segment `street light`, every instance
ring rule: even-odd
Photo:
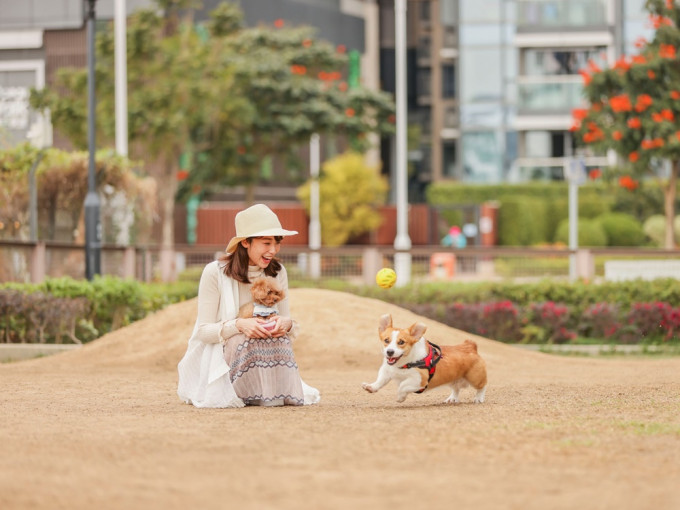
[[[85,199],[85,242],[86,278],[91,281],[96,274],[101,274],[101,234],[100,211],[100,198],[96,191],[95,158],[95,39],[95,6],[96,0],[88,0],[87,24],[88,52],[87,56],[88,72],[88,149],[89,153],[88,176],[88,192]]]

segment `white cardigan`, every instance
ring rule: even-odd
[[[239,307],[239,293],[238,282],[224,275],[223,269],[218,260],[205,265],[199,286],[199,313],[184,356],[178,365],[179,380],[178,387],[178,395],[181,400],[196,407],[210,407],[214,408],[243,407],[244,403],[235,393],[229,377],[229,368],[223,357],[223,346],[221,342],[221,331],[224,323],[236,319]],[[319,391],[302,382],[305,404],[314,404],[320,400]],[[284,268],[279,274],[282,279],[288,279]]]

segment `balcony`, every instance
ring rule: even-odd
[[[582,106],[584,102],[582,94],[583,87],[581,78],[577,76],[557,76],[553,77],[518,77],[517,89],[518,93],[518,114],[570,113],[572,109]]]
[[[581,29],[585,28],[604,27],[608,26],[606,0],[518,0],[517,5],[517,25],[518,31],[532,32],[570,28]]]

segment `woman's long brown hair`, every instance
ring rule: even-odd
[[[247,284],[251,283],[248,278],[249,257],[246,248],[239,242],[234,252],[230,254],[226,253],[222,255],[218,258],[219,262],[224,263],[224,274],[240,282]],[[282,266],[278,259],[274,258],[264,270],[265,275],[269,276],[276,277]],[[283,238],[282,236],[275,236],[274,239],[279,244]],[[246,238],[250,244],[254,238]]]

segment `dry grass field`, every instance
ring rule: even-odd
[[[489,384],[484,405],[472,404],[472,390],[464,390],[459,405],[443,405],[446,388],[411,396],[402,404],[395,403],[395,382],[373,395],[363,391],[360,383],[373,381],[381,361],[377,327],[379,315],[390,312],[399,327],[421,320],[428,325],[427,337],[439,344],[456,344],[471,335],[416,316],[408,311],[382,302],[326,290],[292,289],[292,311],[303,329],[295,350],[304,380],[322,391],[322,402],[315,406],[275,408],[197,409],[180,402],[176,395],[177,368],[195,319],[196,300],[177,304],[76,350],[40,359],[0,365],[0,439],[0,509],[28,509],[244,509],[387,509],[428,508],[552,510],[680,509],[680,359],[623,358],[609,359],[567,358],[526,351],[474,336],[489,369]]]

